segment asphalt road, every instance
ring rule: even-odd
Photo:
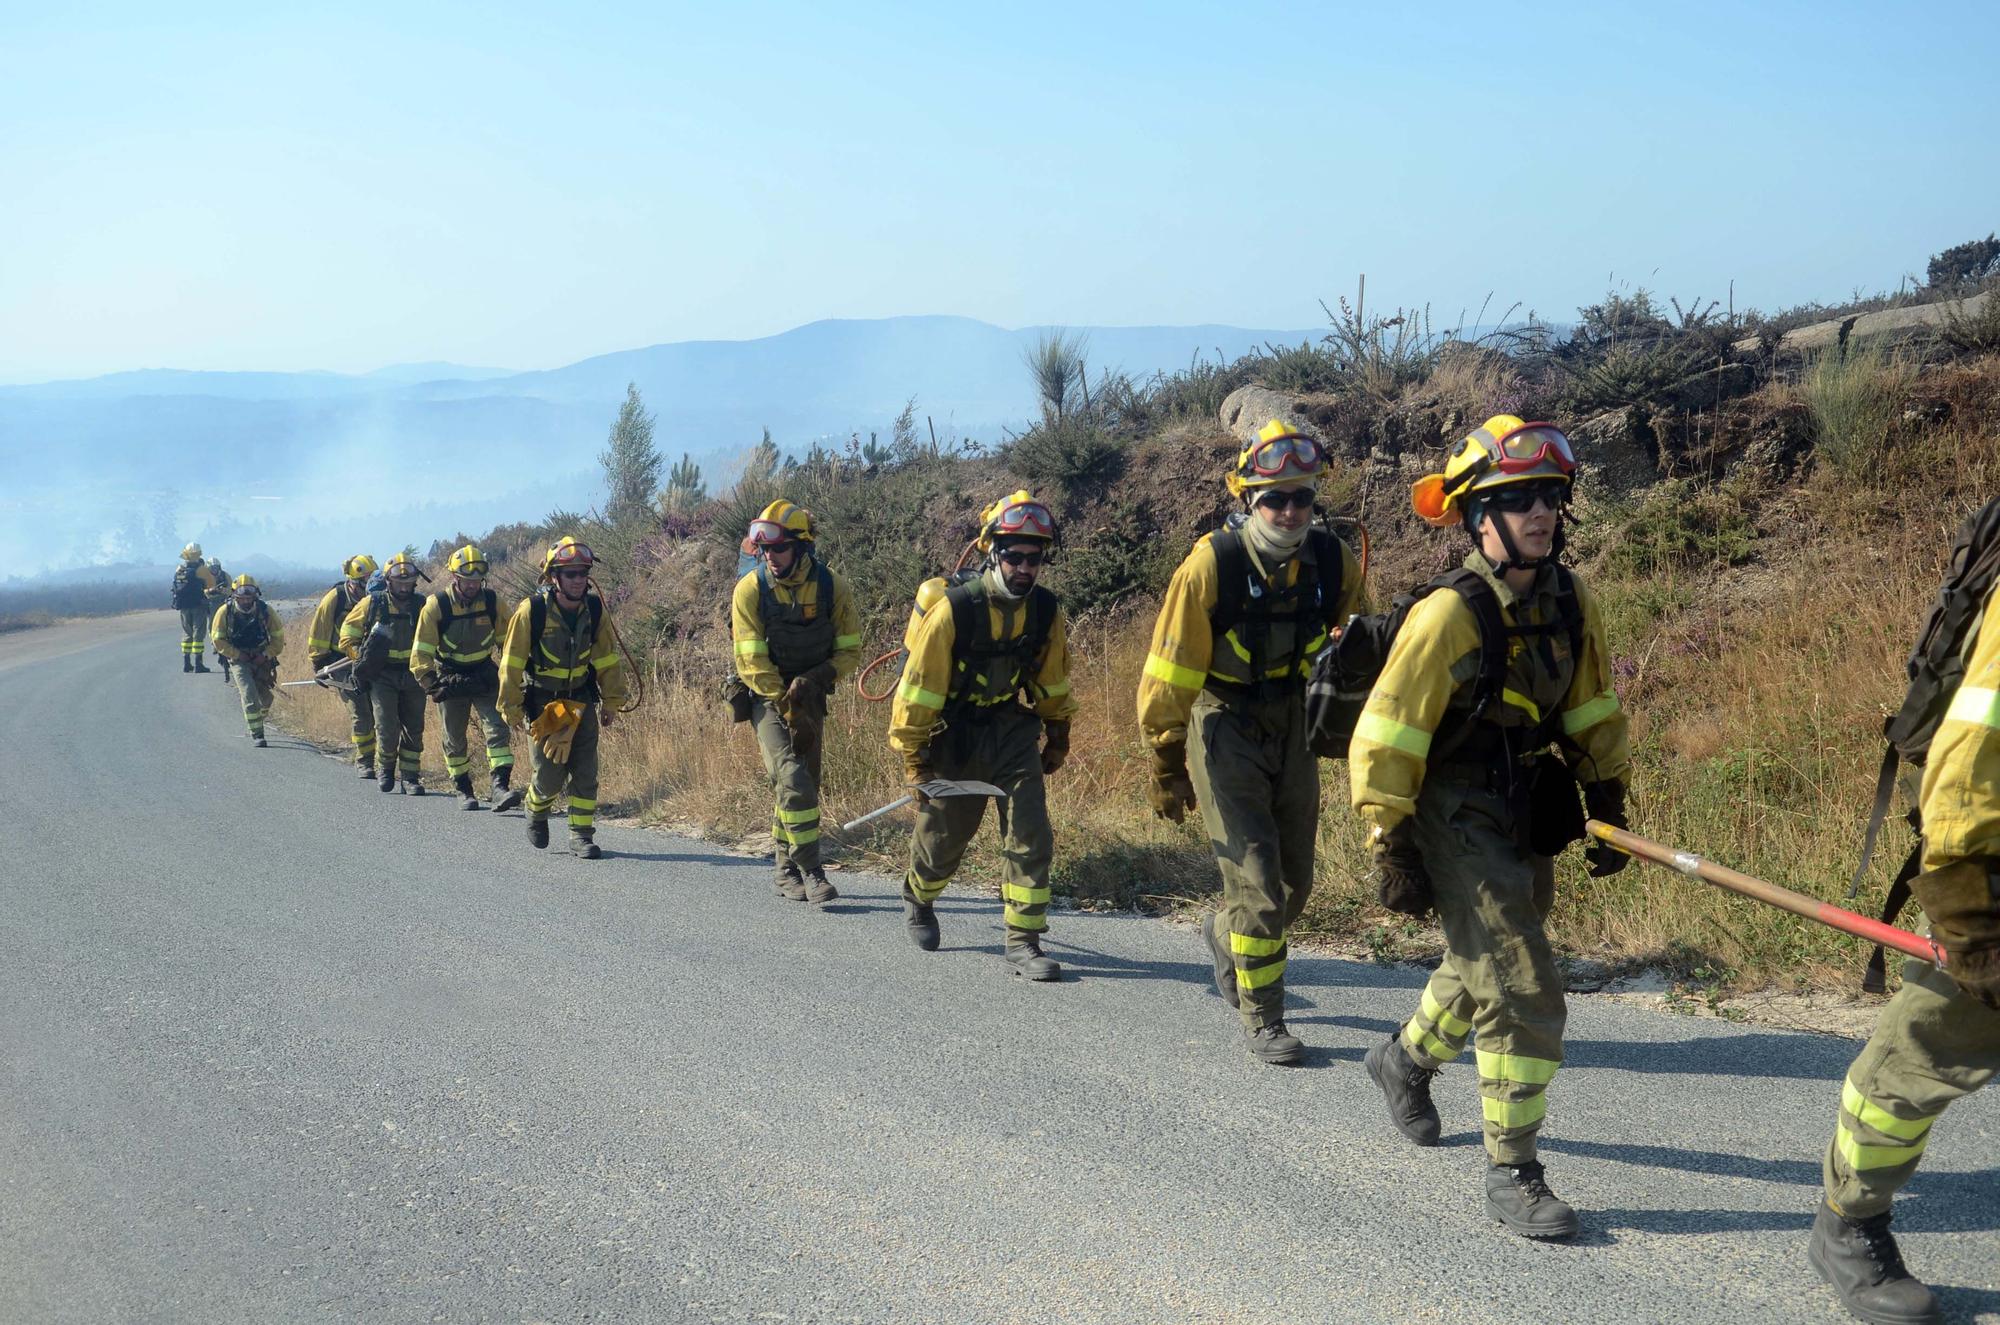
[[[1295,958],[1294,1026],[1313,1048],[1303,1069],[1264,1068],[1243,1054],[1192,931],[1137,917],[1057,913],[1052,948],[1075,978],[1033,987],[1002,973],[996,900],[948,893],[944,951],[924,955],[904,940],[892,879],[844,874],[829,914],[773,897],[766,865],[654,832],[605,827],[601,863],[529,850],[516,815],[465,814],[447,797],[386,797],[299,741],[249,748],[235,699],[216,676],[182,677],[170,613],[0,636],[0,1206],[0,1321],[311,1320],[1822,1322],[1839,1313],[1802,1256],[1850,1041],[1680,1018],[1584,997],[1572,1002],[1569,1063],[1553,1087],[1544,1149],[1554,1186],[1584,1212],[1574,1245],[1534,1245],[1483,1215],[1477,1096],[1469,1064],[1439,1079],[1447,1144],[1421,1152],[1394,1135],[1359,1059],[1415,1003],[1418,975],[1333,959]],[[1948,1115],[1897,1215],[1907,1255],[1960,1320],[2000,1320],[2000,1089]]]

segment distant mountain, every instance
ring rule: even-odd
[[[148,369],[77,381],[0,387],[0,457],[12,462],[0,498],[0,563],[29,570],[158,558],[210,528],[288,560],[338,561],[356,541],[429,544],[440,521],[535,517],[543,512],[530,504],[498,509],[499,502],[587,505],[594,498],[596,458],[629,381],[657,415],[657,441],[670,457],[689,451],[719,483],[767,425],[782,448],[800,451],[817,439],[883,432],[910,398],[942,434],[991,441],[1032,417],[1036,397],[1022,358],[1045,328],[1008,330],[963,317],[820,321],[759,340],[678,342],[612,353],[546,371],[511,372],[438,362],[393,365],[366,375]],[[1113,368],[1143,377],[1185,368],[1195,356],[1233,358],[1267,343],[1297,344],[1322,333],[1196,326],[1066,328],[1085,337],[1091,377]]]

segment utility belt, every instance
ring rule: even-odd
[[[948,699],[940,713],[940,722],[946,729],[991,725],[1006,716],[1036,718],[1034,712],[1020,701],[1018,695],[990,705],[980,705],[965,699]]]
[[[1268,678],[1253,682],[1237,682],[1211,675],[1204,681],[1203,692],[1220,706],[1240,714],[1254,706],[1275,705],[1289,701],[1296,702],[1303,712],[1307,678],[1295,675]]]
[[[1585,816],[1578,786],[1570,769],[1559,757],[1543,748],[1512,759],[1503,758],[1506,742],[1494,728],[1496,739],[1480,743],[1484,748],[1465,755],[1462,746],[1427,767],[1426,777],[1491,795],[1503,804],[1506,825],[1523,853],[1551,857],[1585,836]]]
[[[523,712],[531,723],[550,702],[559,699],[585,704],[597,704],[601,697],[593,675],[586,682],[568,691],[559,691],[538,686],[531,681],[525,686]]]
[[[439,658],[438,677],[435,692],[437,699],[494,697],[499,693],[499,674],[497,664],[489,657],[472,664],[462,664],[443,658]]]

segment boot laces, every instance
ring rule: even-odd
[[[1525,1164],[1509,1166],[1516,1186],[1531,1205],[1545,1199],[1557,1199],[1547,1184],[1543,1165],[1538,1161],[1531,1161]]]
[[[1856,1235],[1869,1259],[1880,1272],[1876,1283],[1912,1278],[1900,1254],[1899,1246],[1890,1229],[1891,1216],[1886,1212],[1880,1215],[1859,1219],[1847,1218],[1846,1222]]]

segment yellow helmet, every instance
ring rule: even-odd
[[[1526,422],[1514,415],[1493,416],[1461,441],[1448,458],[1443,473],[1425,476],[1412,486],[1412,506],[1418,515],[1436,528],[1460,524],[1464,518],[1464,499],[1471,494],[1514,483],[1553,479],[1572,485],[1576,464],[1572,446],[1566,436],[1550,422]]]
[[[236,576],[231,583],[232,592],[237,596],[241,596],[247,593],[254,596],[261,596],[261,589],[257,581],[247,573]]]
[[[350,558],[343,565],[342,571],[345,578],[364,581],[378,569],[378,565],[372,557],[365,554],[361,554]]]
[[[385,579],[393,580],[400,579],[413,579],[420,575],[421,571],[414,559],[406,553],[397,553],[389,558],[381,569]]]
[[[782,543],[794,541],[810,544],[816,542],[816,521],[809,511],[781,497],[768,504],[750,524],[741,546],[744,552],[752,555]]]
[[[1260,488],[1314,481],[1328,469],[1328,458],[1324,449],[1316,439],[1279,419],[1272,419],[1260,428],[1256,438],[1239,454],[1234,471],[1224,480],[1231,494],[1240,497]]]
[[[1013,492],[990,505],[981,512],[977,546],[983,551],[991,551],[998,538],[1030,538],[1052,543],[1057,533],[1057,525],[1050,509],[1024,489]]]
[[[542,567],[542,576],[547,579],[556,568],[579,566],[588,569],[595,565],[595,557],[590,548],[573,536],[564,536],[547,550]]]
[[[474,545],[468,544],[453,552],[447,562],[447,570],[452,574],[469,578],[483,578],[488,574],[489,566],[486,555]]]
[[[199,545],[191,542],[184,547],[180,555],[184,561],[194,562],[202,560],[203,552]]]

